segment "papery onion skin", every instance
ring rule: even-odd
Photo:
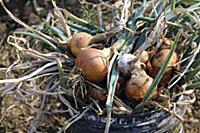
[[[101,50],[96,49],[92,48],[88,48],[80,52],[77,56],[75,62],[75,66],[80,69],[83,73],[83,76],[90,81],[97,82],[99,82],[105,79],[107,74],[109,61],[108,56]]]
[[[104,90],[100,90],[96,88],[91,88],[89,91],[89,93],[90,97],[94,98],[94,99],[99,101],[105,103],[107,99],[107,92]]]
[[[164,37],[163,40],[161,47],[161,49],[170,49],[171,45],[174,43],[172,39]]]
[[[147,62],[149,58],[149,56],[147,52],[147,51],[142,51],[141,55],[139,57],[140,62],[144,63],[148,63]]]
[[[119,58],[118,62],[118,66],[119,70],[123,76],[129,76],[131,74],[131,70],[132,68],[131,64],[135,59],[136,61],[136,56],[135,56],[131,54],[125,54]]]
[[[145,75],[140,75],[142,76],[131,77],[131,79],[127,82],[125,91],[125,95],[126,95],[128,99],[133,100],[134,100],[138,101],[143,99],[149,88],[153,81],[153,78],[149,77],[151,76]],[[154,97],[157,93],[157,85],[156,87],[150,97],[150,98]]]
[[[89,46],[90,40],[92,39],[92,35],[89,34],[84,32],[80,32],[78,33],[77,33],[74,35],[72,37],[68,42],[68,46],[72,54],[76,56],[81,50],[81,48],[85,48]]]
[[[170,49],[162,49],[164,50],[160,50],[155,56],[152,61],[152,65],[155,66],[160,67],[163,63],[164,61],[167,57],[170,52]],[[174,52],[167,66],[174,66],[177,61],[177,54]]]
[[[147,63],[147,70],[148,74],[154,78],[156,77],[163,63],[167,57],[170,51],[170,49],[164,49],[160,50],[153,58],[152,61]],[[163,76],[163,77],[160,82],[163,83],[168,83],[172,73],[174,65],[176,64],[178,58],[176,52],[174,52],[168,64],[165,72]]]

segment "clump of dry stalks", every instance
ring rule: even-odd
[[[192,89],[198,87],[199,80],[196,68],[190,66],[194,66],[194,61],[199,61],[199,56],[200,44],[196,42],[199,33],[198,29],[193,29],[200,27],[200,20],[196,11],[197,5],[186,9],[175,8],[175,15],[170,12],[168,14],[170,4],[167,2],[148,1],[143,3],[139,1],[135,2],[127,0],[116,2],[116,6],[103,2],[97,6],[104,6],[117,12],[113,17],[114,21],[108,29],[103,28],[102,12],[99,13],[99,19],[100,27],[94,26],[90,29],[86,27],[92,26],[85,21],[76,17],[65,10],[57,7],[54,1],[52,1],[54,8],[48,15],[46,21],[42,24],[33,28],[24,23],[17,18],[4,6],[3,1],[0,2],[10,17],[25,28],[16,31],[7,38],[7,43],[13,46],[16,50],[16,60],[9,66],[5,68],[0,68],[0,71],[5,74],[5,78],[0,80],[0,91],[2,96],[11,95],[18,101],[25,104],[35,117],[31,118],[32,122],[29,126],[29,132],[33,132],[37,131],[41,124],[40,120],[46,115],[52,115],[58,120],[60,116],[57,116],[56,113],[69,113],[70,119],[64,122],[60,131],[66,130],[71,125],[78,120],[82,118],[86,112],[93,110],[98,114],[102,114],[107,112],[108,116],[105,132],[109,131],[111,112],[118,114],[131,114],[134,110],[116,96],[114,96],[114,91],[110,91],[114,82],[112,78],[113,70],[117,57],[122,53],[115,53],[111,60],[109,68],[107,87],[109,91],[106,105],[102,107],[98,102],[91,98],[87,98],[87,86],[93,86],[102,90],[103,88],[86,80],[74,66],[74,57],[70,54],[65,45],[68,39],[72,35],[71,31],[76,32],[85,30],[91,33],[95,33],[96,31],[105,32],[99,35],[108,35],[105,33],[113,33],[114,37],[106,36],[104,41],[109,41],[114,42],[109,46],[116,45],[122,41],[123,46],[121,51],[124,53],[129,53],[135,45],[131,42],[135,39],[130,39],[132,36],[144,33],[143,38],[138,38],[142,43],[137,43],[136,47],[140,47],[137,51],[138,55],[144,50],[153,45],[159,46],[160,40],[162,37],[171,32],[168,27],[172,26],[176,31],[181,25],[184,30],[177,32],[179,36],[173,35],[178,46],[177,50],[181,52],[188,52],[187,56],[183,54],[179,54],[182,60],[176,64],[181,64],[181,70],[176,73],[166,89],[166,92],[159,95],[168,102],[162,105],[155,101],[145,101],[145,104],[152,104],[167,111],[179,119],[183,121],[185,120],[175,112],[178,105],[191,104],[196,100]],[[183,12],[194,20],[194,24],[182,25],[178,22],[170,21],[177,15],[178,16]],[[5,110],[0,118],[0,124],[3,120],[7,113],[17,107],[21,108],[16,102]],[[151,5],[160,5],[165,4],[163,11],[158,11]],[[154,10],[155,19],[148,17],[150,10]],[[134,19],[134,14],[139,21],[131,25],[131,18]],[[182,78],[188,79],[185,83],[177,84]],[[170,94],[170,89],[176,87],[176,93]],[[193,72],[197,82],[194,82],[190,72]],[[178,101],[172,101],[176,96],[182,96]],[[189,99],[184,100],[184,95],[188,96]],[[184,50],[187,48],[192,48],[191,51]],[[120,38],[122,38],[121,41],[115,41]],[[67,107],[63,109],[63,103]],[[125,32],[124,36],[119,36]],[[140,7],[140,10],[135,7]],[[189,90],[186,88],[193,88]],[[67,98],[70,97],[71,101]],[[176,21],[182,21],[181,19]]]

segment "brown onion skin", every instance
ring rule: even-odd
[[[145,95],[147,92],[149,88],[153,81],[153,78],[149,77],[151,76],[146,75],[143,75],[139,76],[133,77],[126,83],[125,94],[126,95],[128,99],[132,100],[136,100],[137,101],[142,100]],[[150,97],[150,98],[154,97],[157,93],[157,85],[156,87]]]
[[[156,77],[164,61],[167,57],[170,51],[170,49],[163,49],[159,51],[153,58],[151,62],[149,60],[147,63],[147,71],[150,76],[154,78]],[[173,69],[173,67],[177,61],[177,54],[174,52],[169,62],[165,72],[163,76],[163,77],[160,82],[161,84],[163,83],[165,84],[169,82]]]
[[[116,87],[116,91],[115,94],[118,95],[121,91],[124,87],[125,89],[127,78],[121,75],[119,75],[119,79],[118,79]]]
[[[174,42],[173,43],[172,39],[164,37],[163,40],[161,47],[161,49],[170,49],[171,46]]]
[[[94,98],[94,99],[99,101],[105,103],[107,99],[107,91],[101,90],[95,88],[91,88],[89,91],[89,93],[90,97]]]
[[[100,50],[92,48],[88,48],[80,52],[77,56],[75,62],[75,66],[80,69],[83,73],[83,76],[90,81],[95,82],[99,82],[105,79],[107,74],[108,69],[107,68],[109,63],[108,59],[105,55],[102,50]]]
[[[84,32],[80,32],[78,33],[77,33],[74,35],[72,37],[68,42],[68,46],[72,54],[76,56],[81,50],[81,48],[83,48],[88,47],[91,39],[92,39],[92,35],[89,34]]]
[[[167,57],[170,52],[170,49],[164,49],[162,50],[161,50],[153,57],[152,64],[154,66],[160,67],[163,63],[164,61]],[[177,54],[174,52],[168,64],[168,66],[174,66],[177,60]]]

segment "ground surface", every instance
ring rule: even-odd
[[[30,25],[37,24],[43,21],[47,14],[50,10],[52,8],[50,0],[42,0],[44,1],[36,0],[7,0],[6,4],[11,11],[19,18],[25,22]],[[19,132],[26,132],[30,127],[29,123],[33,118],[35,114],[29,110],[28,106],[21,105],[21,103],[17,103],[19,104],[18,108],[13,107],[12,111],[8,111],[5,115],[3,120],[0,119],[0,132],[5,132],[6,130],[12,132],[12,131]],[[0,39],[0,66],[7,66],[16,59],[12,55],[12,51],[11,47],[6,44],[5,42],[7,35],[20,26],[12,21],[5,13],[1,7],[0,10]],[[187,121],[184,125],[186,132],[191,133],[200,133],[200,94],[198,90],[195,90],[197,98],[196,102],[192,105],[188,111],[188,115],[185,117]],[[57,2],[60,7],[66,8],[77,15],[81,17],[82,15],[81,5],[74,0],[58,0]],[[14,102],[17,104],[14,99],[11,95],[4,96],[0,95],[0,116],[2,116],[6,109],[13,105],[11,104]],[[54,119],[54,116],[48,116],[48,113],[46,114],[50,119],[49,123],[53,124],[50,129],[45,129],[45,125],[43,125],[41,130],[48,132],[54,132],[52,127],[59,128],[61,123],[64,121],[63,118],[58,119]],[[0,79],[3,79],[3,74],[0,73]],[[38,101],[40,100],[35,100]]]

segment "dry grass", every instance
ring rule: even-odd
[[[150,8],[154,9],[150,6],[151,2],[149,2],[144,10],[146,15],[139,18],[144,21],[137,23],[136,27],[132,27],[127,24],[132,14],[137,14],[136,8],[143,4],[138,1],[132,6],[130,2],[125,0],[123,4],[121,1],[115,3],[109,2],[102,2],[98,4],[94,4],[82,2],[84,8],[85,18],[91,23],[93,18],[98,20],[92,25],[83,20],[76,17],[69,12],[56,6],[56,3],[53,2],[54,9],[48,14],[44,22],[38,25],[30,26],[20,20],[7,10],[8,15],[19,24],[25,28],[15,30],[7,37],[5,37],[4,46],[0,48],[1,57],[0,76],[0,104],[1,106],[0,111],[1,115],[0,120],[0,132],[63,132],[71,125],[82,117],[87,111],[92,110],[100,114],[107,112],[109,117],[113,113],[117,114],[126,113],[130,113],[133,109],[117,97],[114,97],[117,76],[112,78],[115,61],[120,53],[116,52],[111,60],[108,77],[107,86],[110,90],[106,106],[99,105],[98,101],[87,97],[87,87],[92,85],[102,90],[102,87],[93,83],[86,81],[79,71],[74,67],[74,58],[69,51],[65,51],[66,47],[65,44],[73,32],[82,31],[86,30],[91,33],[105,32],[99,35],[107,36],[104,39],[106,46],[114,46],[123,40],[119,41],[120,35],[126,32],[126,39],[121,50],[125,53],[129,51],[134,45],[130,41],[130,36],[135,35],[140,35],[144,30],[137,31],[142,27],[147,29],[148,35],[143,42],[138,53],[147,48],[155,44],[159,45],[159,39],[166,35],[171,30],[166,27],[171,26],[176,29],[180,24],[181,19],[174,23],[167,19],[175,15],[170,13],[168,17],[164,12],[155,15],[156,19],[146,17],[149,13]],[[184,104],[191,104],[195,102],[194,92],[186,88],[192,84],[194,80],[198,80],[198,75],[194,75],[197,79],[191,79],[180,85],[176,85],[187,73],[196,68],[190,68],[199,57],[199,52],[200,46],[198,43],[188,54],[182,61],[187,62],[177,74],[166,89],[174,88],[178,88],[178,93],[173,92],[171,95],[164,93],[164,99],[169,101],[162,105],[156,102],[152,102],[156,107],[161,108],[182,121],[186,120],[168,107]],[[180,33],[180,38],[175,35],[170,35],[174,40],[182,39],[184,43],[175,40],[178,45],[177,51],[184,52],[189,46],[183,45],[185,43],[189,45],[191,40],[194,41],[192,35],[195,27],[199,27],[199,19],[195,16],[200,12],[195,12],[192,7],[191,14],[183,10],[193,21],[185,27],[182,28],[186,31]],[[196,115],[193,120],[189,118],[189,122],[193,122],[198,123],[199,101],[199,95],[197,95],[197,101],[190,111]],[[104,7],[109,12],[116,8],[116,14],[104,23],[105,20],[104,15],[108,12],[104,12]],[[171,99],[178,95],[187,95],[190,99],[185,101],[175,102]],[[106,129],[105,133],[109,131],[110,122],[108,118]],[[94,11],[98,11],[98,15],[95,16],[96,12],[92,12],[87,8],[92,6]],[[70,102],[63,94],[73,98]],[[66,120],[65,114],[70,114],[70,119]],[[194,127],[194,133],[200,131]],[[180,58],[186,55],[180,54]],[[144,27],[146,24],[151,26]],[[177,8],[177,13],[180,11]],[[155,20],[155,23],[150,23]],[[154,4],[158,3],[156,0]],[[135,10],[128,10],[132,8]],[[116,20],[114,23],[112,19]],[[100,26],[94,26],[98,24]],[[112,112],[112,106],[114,111]]]

